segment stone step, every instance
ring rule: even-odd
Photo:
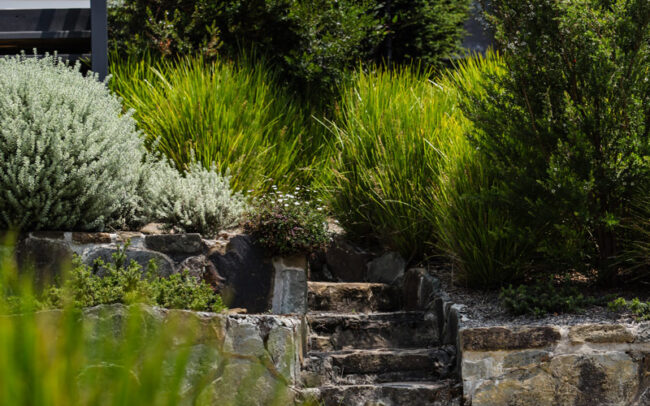
[[[368,313],[371,312],[382,312],[398,310],[400,305],[399,295],[395,288],[383,283],[345,283],[323,282],[308,282],[308,308],[313,311],[320,311],[343,312],[347,313],[354,312]]]
[[[310,352],[303,365],[303,381],[306,386],[322,386],[326,384],[362,384],[379,383],[395,381],[429,381],[448,378],[453,372],[455,364],[455,355],[456,351],[454,346],[444,346],[436,348],[414,349],[390,349],[350,350],[327,352]]]
[[[349,385],[326,386],[303,390],[303,398],[314,400],[323,406],[374,406],[378,405],[387,406],[461,406],[462,388],[456,381],[449,381],[427,382],[395,382],[379,384]]]
[[[311,313],[307,314],[307,320],[311,330],[310,343],[312,351],[325,351],[351,349],[393,348],[422,348],[433,347],[439,345],[438,323],[433,313],[400,311],[402,312],[361,314]]]

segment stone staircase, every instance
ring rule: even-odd
[[[308,282],[308,301],[309,311],[306,316],[309,326],[308,353],[303,364],[302,378],[304,386],[303,395],[317,401],[326,406],[342,405],[349,406],[399,406],[403,405],[432,406],[461,405],[462,389],[455,374],[456,352],[454,345],[441,345],[440,323],[433,312],[401,310],[399,292],[389,285],[377,283],[352,283]]]

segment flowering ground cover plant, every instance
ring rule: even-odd
[[[255,202],[255,206],[244,226],[245,230],[263,246],[269,255],[286,255],[309,252],[326,244],[329,239],[326,222],[325,209],[315,201],[307,199],[308,192],[298,187],[291,193],[279,192],[275,186],[273,191],[262,197]]]

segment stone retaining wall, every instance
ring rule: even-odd
[[[465,399],[473,406],[502,405],[650,405],[650,322],[632,325],[614,324],[581,324],[570,326],[539,326],[460,328],[459,343],[462,360],[461,368]]]
[[[151,259],[156,262],[159,275],[166,276],[186,270],[218,289],[227,305],[232,308],[244,308],[250,313],[263,313],[269,311],[278,314],[305,313],[307,294],[306,259],[301,261],[294,258],[290,260],[268,258],[248,235],[233,233],[223,233],[216,239],[203,239],[200,234],[149,234],[138,232],[96,233],[74,232],[31,232],[20,236],[16,245],[16,257],[20,266],[33,265],[37,280],[51,280],[61,273],[76,253],[86,265],[92,265],[97,258],[109,263],[114,253],[126,243],[130,243],[126,253],[127,261],[134,260],[145,268]]]
[[[464,305],[453,303],[442,289],[440,281],[423,269],[409,269],[402,281],[404,304],[409,309],[425,309],[435,313],[442,344],[456,344],[458,364],[457,372],[463,383],[463,393],[466,406],[599,406],[603,405],[638,406],[650,406],[650,322],[627,324],[599,324],[504,326],[469,327]]]
[[[194,375],[208,376],[220,402],[227,404],[237,399],[237,404],[256,405],[280,404],[285,405],[293,404],[295,388],[299,381],[300,367],[303,358],[304,324],[302,318],[285,316],[261,315],[233,315],[165,309],[140,305],[135,309],[122,305],[102,305],[82,310],[82,320],[88,324],[84,330],[92,333],[86,338],[92,347],[94,339],[102,340],[109,331],[117,337],[125,330],[123,324],[131,310],[140,310],[136,313],[141,319],[139,333],[144,335],[143,343],[156,340],[157,333],[173,334],[174,345],[191,347],[189,361],[184,373],[189,383]],[[44,331],[62,331],[60,326],[62,310],[37,312],[36,320]],[[192,387],[185,387],[184,391],[192,391]],[[103,327],[94,331],[93,325]],[[164,367],[160,374],[165,374]],[[192,334],[186,335],[189,330]]]

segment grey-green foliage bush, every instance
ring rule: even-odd
[[[245,198],[239,193],[232,192],[230,188],[230,177],[221,175],[214,169],[205,169],[200,163],[192,163],[187,172],[181,173],[165,161],[152,163],[146,172],[147,180],[144,185],[143,196],[143,202],[148,219],[164,223],[169,228],[174,228],[187,232],[197,232],[207,235],[214,235],[221,229],[236,225],[239,221],[246,208]]]
[[[94,230],[101,229],[120,215],[122,202],[134,194],[144,149],[130,114],[123,114],[120,102],[94,77],[83,77],[76,67],[67,66],[51,57],[40,59],[18,56],[0,59],[0,229],[16,228],[29,229],[75,229]]]

